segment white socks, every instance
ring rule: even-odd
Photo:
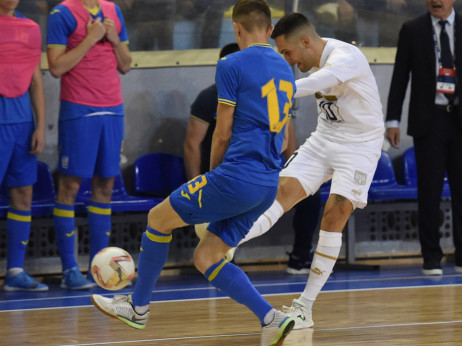
[[[301,301],[306,304],[310,310],[319,293],[326,282],[337,260],[342,244],[342,232],[328,232],[321,230],[319,236],[318,244],[312,261],[310,273],[305,289],[300,298]]]
[[[263,214],[259,217],[247,234],[240,242],[239,245],[249,240],[260,236],[267,232],[279,219],[284,213],[282,205],[275,199],[272,206]]]

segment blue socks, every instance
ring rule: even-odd
[[[22,211],[14,209],[10,207],[7,214],[7,222],[6,226],[7,232],[7,269],[12,268],[23,268],[25,255],[30,233],[31,225],[31,211]]]
[[[77,266],[77,263],[74,256],[75,238],[75,233],[74,206],[59,203],[55,203],[54,214],[54,224],[57,244],[62,263],[63,272],[64,271],[71,268]]]
[[[98,203],[91,200],[88,210],[88,220],[90,239],[90,266],[94,255],[102,249],[108,246],[111,232],[111,207],[110,203]]]
[[[223,259],[209,268],[205,271],[205,276],[212,285],[224,292],[235,301],[248,307],[260,320],[262,326],[266,325],[265,321],[265,317],[273,308],[261,295],[252,284],[245,273],[237,266]]]
[[[144,306],[149,304],[152,296],[152,291],[165,264],[168,256],[169,248],[172,235],[161,233],[153,229],[148,226],[146,232],[143,233],[139,258],[138,265],[138,277],[134,292],[132,295],[132,301],[134,306]]]

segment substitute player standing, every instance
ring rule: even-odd
[[[49,287],[35,280],[23,270],[23,265],[31,228],[31,207],[33,191],[33,185],[37,179],[37,156],[43,149],[45,145],[45,100],[40,66],[41,50],[41,35],[39,26],[15,10],[20,0],[0,0],[0,185],[9,186],[10,204],[7,215],[6,227],[7,235],[7,271],[3,288],[6,291],[47,291]],[[35,111],[35,124],[32,105]]]
[[[190,224],[210,222],[206,236],[194,252],[194,264],[214,286],[238,302],[247,306],[259,319],[263,328],[261,345],[279,345],[292,328],[294,321],[285,314],[274,309],[253,286],[244,272],[237,266],[223,259],[227,251],[238,244],[255,221],[273,202],[276,195],[281,162],[280,155],[282,149],[285,126],[290,115],[295,85],[293,73],[289,66],[267,43],[272,30],[270,9],[265,0],[241,0],[234,7],[232,16],[236,38],[241,51],[229,55],[220,60],[217,66],[216,81],[218,92],[217,122],[212,141],[210,171],[185,184],[176,190],[165,200],[149,212],[147,229],[142,238],[138,269],[138,279],[132,296],[116,296],[113,300],[96,294],[92,296],[93,303],[106,314],[119,319],[135,328],[144,328],[149,315],[149,304],[154,286],[166,261],[173,229]]]
[[[48,18],[47,53],[50,71],[54,77],[61,77],[61,86],[59,124],[59,184],[54,213],[54,222],[58,247],[62,263],[63,275],[61,287],[71,289],[85,289],[94,286],[94,282],[85,279],[80,272],[74,254],[75,233],[74,210],[75,199],[81,183],[81,178],[91,178],[92,191],[91,200],[88,210],[88,219],[90,235],[90,263],[93,256],[101,249],[107,247],[111,230],[111,200],[114,177],[120,173],[120,156],[123,136],[124,114],[119,72],[126,73],[130,70],[131,57],[128,47],[128,39],[122,14],[120,8],[112,2],[101,0],[66,0],[51,10]]]
[[[272,35],[280,52],[290,64],[295,64],[303,72],[311,72],[308,77],[296,81],[297,89],[295,98],[315,94],[319,115],[317,128],[302,146],[296,151],[280,174],[280,181],[276,199],[272,206],[259,218],[243,241],[247,241],[268,231],[284,213],[301,200],[315,193],[324,182],[332,178],[330,195],[326,203],[317,247],[313,259],[307,284],[300,298],[294,300],[291,307],[284,310],[296,321],[295,329],[313,327],[311,312],[313,303],[329,276],[338,257],[342,242],[342,231],[349,217],[355,208],[364,208],[367,203],[368,191],[380,157],[383,142],[384,124],[381,104],[375,79],[366,58],[355,46],[333,39],[320,37],[308,19],[301,14],[296,13],[284,16],[276,25]]]

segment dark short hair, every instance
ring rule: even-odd
[[[304,26],[310,26],[311,24],[309,20],[303,14],[299,13],[291,13],[293,14],[288,14],[281,18],[276,24],[271,36],[272,40],[281,35],[289,36],[300,28]]]
[[[237,43],[230,43],[226,45],[221,49],[219,56],[220,59],[229,54],[239,51],[240,49]]]
[[[243,26],[246,31],[251,32],[256,28],[263,28],[268,29],[271,25],[271,12],[270,8],[268,4],[265,0],[239,0],[233,8],[232,18],[233,22],[239,23]]]

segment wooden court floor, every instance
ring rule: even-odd
[[[0,345],[185,345],[218,346],[237,345],[260,345],[260,330],[258,320],[244,307],[226,298],[191,300],[151,303],[151,315],[149,323],[143,331],[135,330],[117,320],[108,318],[92,306],[6,311],[0,311]],[[445,285],[440,286],[353,290],[322,292],[314,308],[314,329],[293,331],[283,345],[462,345],[462,285]],[[269,302],[276,307],[289,304],[298,294],[266,295]]]

